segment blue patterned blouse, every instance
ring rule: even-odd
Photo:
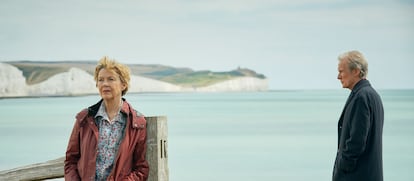
[[[99,130],[98,151],[96,161],[96,173],[95,180],[106,180],[112,170],[119,146],[123,137],[126,124],[126,117],[121,112],[113,119],[112,123],[108,121],[109,119],[105,109],[104,103],[102,103],[95,117],[95,120]]]

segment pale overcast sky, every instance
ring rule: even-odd
[[[410,0],[278,0],[156,0],[123,0],[119,1],[99,0],[88,1],[82,0],[59,1],[55,0],[0,0],[0,61],[23,60],[97,60],[107,55],[123,63],[160,64],[178,67],[187,67],[196,70],[228,71],[239,67],[252,69],[268,77],[270,89],[340,89],[341,85],[337,79],[337,56],[344,51],[356,49],[364,53],[369,63],[369,71],[368,78],[377,89],[385,89],[414,88],[414,1]]]

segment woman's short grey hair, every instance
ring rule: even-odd
[[[354,51],[349,51],[342,54],[338,56],[339,61],[342,61],[347,60],[348,62],[348,66],[351,71],[355,69],[359,69],[360,71],[359,77],[362,78],[366,78],[368,71],[368,64],[366,60],[363,55],[359,51],[353,50]]]

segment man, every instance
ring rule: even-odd
[[[333,171],[333,181],[383,181],[382,145],[382,137],[384,117],[384,112],[381,99],[377,92],[372,88],[369,82],[366,78],[368,70],[368,66],[367,62],[361,53],[357,51],[349,51],[339,56],[338,73],[338,78],[341,82],[343,88],[351,89],[351,91],[338,123],[338,147],[337,154]]]

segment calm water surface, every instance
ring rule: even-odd
[[[134,107],[147,116],[155,116],[164,115],[168,117],[169,141],[169,157],[170,181],[227,181],[231,180],[246,181],[250,180],[265,181],[284,180],[293,181],[312,180],[316,181],[330,180],[336,151],[336,127],[338,119],[349,92],[345,90],[334,90],[330,91],[278,91],[247,93],[176,93],[130,94],[125,97]],[[0,170],[7,169],[57,158],[64,155],[68,138],[72,128],[75,114],[82,109],[98,101],[100,96],[92,95],[80,97],[61,97],[0,99]],[[384,170],[385,180],[401,181],[414,180],[414,146],[414,90],[386,90],[379,91],[383,99],[385,110],[384,141]]]

